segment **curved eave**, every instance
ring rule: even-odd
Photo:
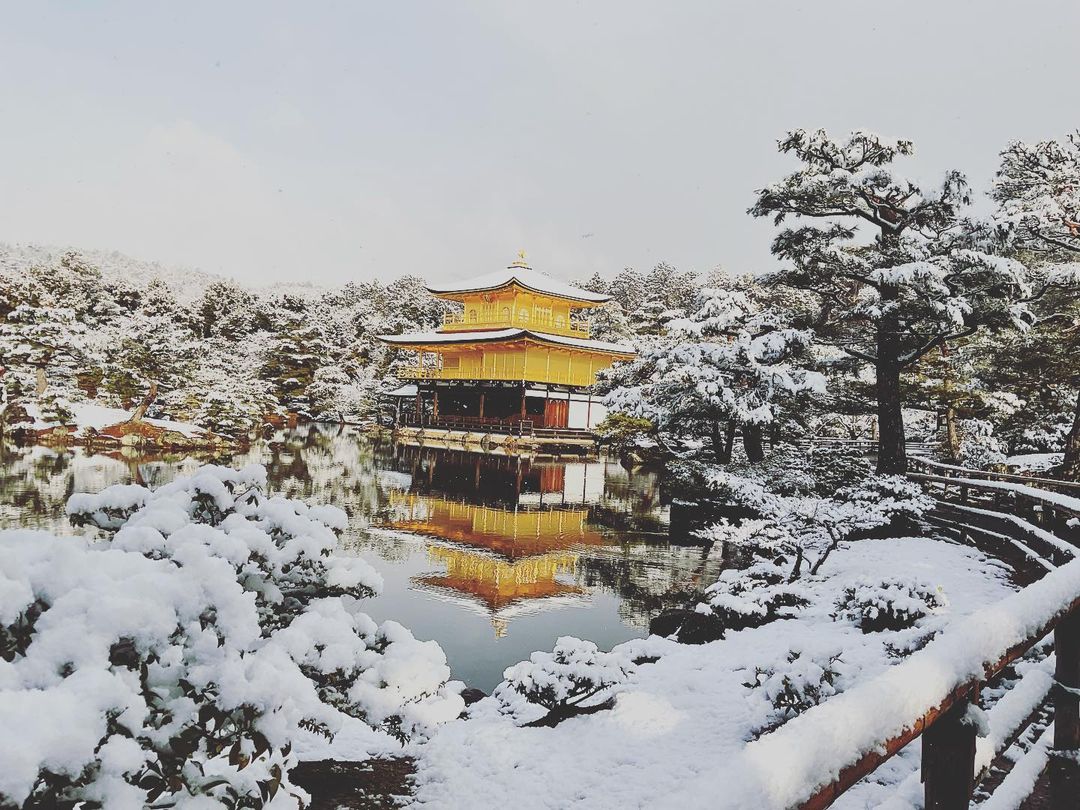
[[[432,349],[449,346],[482,343],[510,343],[524,340],[542,344],[628,358],[636,357],[636,351],[631,347],[620,344],[566,337],[534,332],[522,329],[507,329],[482,332],[436,333],[421,333],[387,336],[377,336],[379,340],[396,347],[418,349]]]
[[[587,307],[598,306],[611,300],[610,296],[582,291],[578,294],[574,294],[564,291],[547,290],[540,287],[531,285],[516,277],[511,278],[486,286],[442,288],[432,285],[427,286],[428,291],[437,297],[452,300],[460,300],[469,295],[473,294],[491,292],[504,289],[515,285],[527,291],[544,296],[576,302]]]

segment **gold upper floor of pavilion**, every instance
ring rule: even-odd
[[[582,290],[535,271],[526,263],[522,252],[516,261],[503,270],[452,284],[429,285],[429,290],[438,297],[461,305],[444,315],[440,333],[471,332],[513,328],[526,329],[532,332],[588,339],[591,335],[585,311],[609,300],[608,296]]]

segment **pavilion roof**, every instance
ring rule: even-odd
[[[507,329],[462,332],[423,332],[398,335],[379,335],[379,339],[391,345],[407,347],[411,346],[448,345],[487,342],[507,342],[523,339],[529,339],[538,342],[606,353],[632,356],[637,353],[632,346],[611,342],[569,337],[533,331],[520,328],[507,328]]]
[[[503,288],[515,283],[524,288],[534,292],[593,305],[600,304],[610,300],[610,296],[587,291],[534,270],[522,261],[517,261],[504,269],[456,282],[428,284],[427,289],[437,296],[448,297],[456,297],[465,293],[490,291]]]

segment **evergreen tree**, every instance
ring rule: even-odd
[[[760,191],[750,213],[755,217],[771,216],[778,225],[789,217],[826,221],[823,227],[807,225],[783,230],[774,240],[773,253],[787,263],[770,281],[812,292],[820,298],[819,334],[832,345],[874,368],[879,436],[878,471],[885,473],[904,472],[906,463],[901,375],[927,354],[987,326],[998,328],[1023,324],[1029,317],[1022,304],[1029,291],[1027,273],[1021,263],[983,252],[984,230],[960,217],[970,200],[967,182],[959,171],[948,171],[940,187],[927,190],[891,171],[894,159],[912,154],[913,144],[858,130],[840,141],[820,131],[795,130],[779,142],[780,152],[793,154],[802,164],[794,173]]]
[[[1051,140],[1030,144],[1014,140],[1003,150],[993,196],[999,204],[997,222],[1006,239],[1014,246],[1038,256],[1044,268],[1043,290],[1062,290],[1053,305],[1042,310],[1042,328],[1034,335],[1032,349],[1044,353],[1049,386],[1059,380],[1072,389],[1072,423],[1064,443],[1063,475],[1080,480],[1080,344],[1076,298],[1080,283],[1080,134],[1079,130],[1062,140]]]
[[[707,289],[699,293],[692,316],[668,322],[668,339],[642,350],[638,358],[611,371],[605,380],[610,392],[605,400],[610,408],[632,417],[648,419],[662,435],[710,435],[716,459],[730,462],[732,442],[737,431],[741,431],[747,457],[752,463],[764,459],[763,430],[776,422],[784,407],[810,394],[823,392],[823,377],[796,363],[810,345],[812,333],[785,326],[778,314],[757,309],[747,296],[738,292]]]
[[[608,285],[607,294],[620,304],[625,312],[634,312],[645,303],[647,296],[647,290],[644,278],[632,268],[628,267],[615,276]]]

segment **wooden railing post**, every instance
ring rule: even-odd
[[[974,786],[974,768],[976,744],[976,727],[967,717],[969,701],[959,701],[923,732],[922,772],[926,810],[968,810]]]
[[[1058,686],[1054,708],[1054,721],[1055,725],[1054,746],[1057,750],[1080,750],[1080,694],[1075,690],[1080,690],[1080,612],[1074,612],[1060,622],[1054,632],[1056,660],[1055,676]]]
[[[1075,806],[1076,799],[1080,792],[1080,767],[1074,757],[1080,748],[1080,691],[1080,642],[1080,611],[1074,611],[1057,626],[1054,633],[1056,660],[1055,679],[1057,683],[1054,700],[1054,749],[1067,755],[1051,757],[1049,768],[1052,798],[1056,801],[1055,807]]]

